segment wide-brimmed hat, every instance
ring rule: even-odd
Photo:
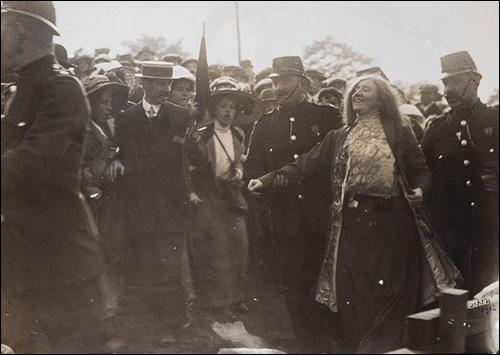
[[[434,84],[426,83],[423,84],[418,87],[418,92],[420,93],[429,92],[427,93],[432,93],[436,95],[442,96],[442,95],[439,91],[439,86]]]
[[[304,67],[300,56],[285,56],[283,57],[278,57],[273,59],[272,68],[273,72],[268,75],[272,78],[286,75],[296,75],[300,76],[305,77]]]
[[[127,53],[125,54],[124,54],[117,56],[117,60],[124,66],[133,66],[135,65],[135,61],[132,55],[133,54]]]
[[[379,76],[385,80],[389,82],[391,82],[390,81],[387,75],[383,72],[381,68],[377,66],[373,66],[375,67],[371,67],[361,70],[357,71],[355,75],[357,76],[355,77],[359,77],[367,75],[374,75]]]
[[[421,112],[416,106],[409,104],[401,104],[403,105],[399,106],[399,110],[402,115],[409,115],[423,117],[422,113]]]
[[[277,101],[277,99],[276,97],[273,89],[264,89],[260,94],[260,100],[263,102],[273,101]]]
[[[268,78],[269,76],[273,71],[273,69],[271,68],[266,68],[262,70],[255,75],[255,81],[258,82],[263,79]]]
[[[210,89],[213,91],[225,89],[231,89],[238,90],[240,86],[239,87],[239,82],[237,81],[233,78],[229,76],[222,76],[213,80],[213,81],[210,85]]]
[[[193,58],[189,58],[184,60],[183,60],[181,64],[183,66],[185,66],[191,63],[196,63],[197,65],[198,61],[198,60]]]
[[[454,76],[467,73],[470,73],[482,76],[478,71],[475,63],[470,55],[467,51],[461,51],[446,55],[440,58],[441,62],[442,72],[441,80]]]
[[[317,96],[319,102],[325,96],[334,96],[340,100],[341,102],[343,98],[343,93],[340,91],[332,87],[326,87],[328,88],[323,88],[318,92]]]
[[[270,88],[272,88],[273,84],[272,79],[270,78],[264,78],[256,83],[253,89],[253,90],[258,96],[264,90]]]
[[[94,75],[84,78],[82,81],[86,91],[88,97],[96,94],[102,90],[106,88],[112,90],[113,102],[113,109],[119,109],[123,108],[127,104],[128,98],[129,86],[116,82],[110,80],[107,76],[103,75]]]
[[[223,67],[222,72],[223,75],[229,76],[237,80],[235,77],[242,77],[245,81],[249,81],[248,73],[242,68],[240,66],[230,65],[231,66],[227,66]]]
[[[58,43],[54,43],[53,48],[54,54],[59,64],[66,69],[70,68],[75,67],[73,64],[69,63],[68,55],[67,52],[66,48],[62,45]]]
[[[214,111],[216,103],[221,99],[225,97],[230,97],[236,103],[239,108],[239,112],[236,113],[236,115],[233,125],[242,125],[251,123],[257,121],[263,114],[263,106],[260,99],[251,94],[234,89],[221,89],[212,91],[209,99],[208,100],[208,104],[209,112]]]
[[[319,71],[315,69],[307,69],[309,70],[305,70],[305,74],[307,77],[316,78],[322,81],[324,81],[326,78],[324,74]]]
[[[29,16],[43,23],[51,28],[55,35],[60,35],[59,30],[56,24],[56,14],[54,6],[52,1],[2,1],[1,8],[1,13],[14,13]]]
[[[341,84],[345,87],[347,84],[347,80],[344,79],[339,77],[331,77],[323,81],[323,85],[326,87],[332,87],[336,84]]]
[[[192,85],[193,91],[195,86],[196,80],[192,73],[186,68],[184,66],[176,65],[173,68],[173,80],[188,80]]]
[[[173,78],[173,67],[174,67],[173,63],[166,62],[162,61],[144,61],[141,65],[141,73],[135,75],[136,77],[144,79],[170,80],[174,79]]]

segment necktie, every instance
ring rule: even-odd
[[[153,106],[151,106],[149,111],[148,115],[150,119],[154,119],[156,116],[156,114]]]

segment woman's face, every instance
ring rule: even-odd
[[[377,105],[378,101],[377,92],[377,87],[372,79],[366,79],[357,84],[353,91],[351,98],[352,106],[355,113],[359,115],[362,115],[376,112],[378,110]]]
[[[176,81],[172,84],[172,88],[169,99],[174,103],[181,106],[185,107],[189,105],[189,103],[193,96],[193,91],[192,89],[193,85],[190,81],[181,79]]]
[[[91,100],[92,108],[92,116],[95,121],[101,121],[101,122],[105,121],[111,117],[112,109],[112,95],[111,90],[104,89],[101,93],[95,93],[99,96],[95,100]]]
[[[228,98],[223,98],[217,103],[216,110],[216,119],[220,125],[224,127],[228,126],[233,123],[236,113],[236,106],[232,99]]]

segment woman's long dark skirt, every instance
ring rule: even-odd
[[[245,217],[223,200],[202,198],[203,202],[198,206],[196,214],[196,228],[189,236],[189,248],[194,288],[199,306],[204,307],[216,307],[229,306],[244,301],[245,290],[247,275],[248,240]]]
[[[359,204],[358,208],[349,208],[345,204],[343,212],[343,222],[339,253],[337,280],[337,286],[339,313],[335,315],[336,327],[340,332],[341,349],[348,353],[381,353],[396,349],[403,344],[405,316],[416,312],[419,281],[419,273],[416,229],[411,211],[403,196],[390,199],[367,197],[358,197]]]

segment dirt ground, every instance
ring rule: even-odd
[[[252,272],[248,282],[247,303],[249,310],[248,314],[238,315],[237,321],[241,321],[249,334],[242,337],[233,337],[229,340],[225,340],[212,329],[214,321],[207,312],[200,309],[194,308],[194,320],[191,326],[177,333],[165,329],[134,296],[122,297],[120,311],[114,319],[114,331],[119,341],[111,347],[113,353],[163,354],[186,353],[209,354],[217,353],[221,348],[234,348],[247,347],[275,349],[289,353],[294,353],[298,351],[287,310],[284,297],[275,284],[265,280],[262,272]]]

